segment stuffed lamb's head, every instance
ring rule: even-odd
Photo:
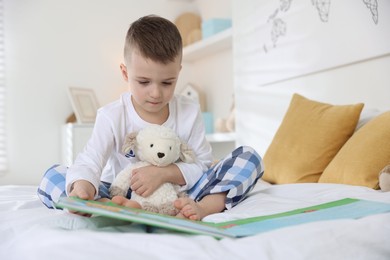
[[[131,133],[127,135],[123,146],[123,150],[126,154],[131,150],[133,150],[135,154],[141,161],[145,161],[157,166],[166,166],[180,159],[184,162],[190,163],[194,162],[194,155],[191,149],[184,143],[180,139],[172,129],[159,125],[151,125],[141,130],[137,133]]]

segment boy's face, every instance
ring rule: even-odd
[[[141,54],[136,51],[133,51],[130,58],[126,61],[127,65],[121,64],[121,69],[123,77],[128,83],[130,92],[132,93],[133,103],[137,112],[139,113],[141,117],[155,115],[167,115],[168,111],[168,104],[173,96],[181,67],[181,62],[180,57],[177,57],[174,62],[172,62],[165,64],[157,62],[144,58]]]

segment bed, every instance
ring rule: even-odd
[[[119,259],[123,257],[134,259],[331,259],[389,259],[390,249],[387,242],[390,237],[390,213],[372,215],[365,218],[322,221],[282,228],[252,236],[236,239],[227,238],[219,240],[203,235],[191,235],[162,230],[158,230],[154,233],[147,233],[142,225],[111,221],[104,218],[87,218],[75,215],[59,210],[47,210],[37,198],[35,186],[1,186],[0,191],[0,230],[1,236],[0,249],[0,259]],[[219,221],[271,214],[331,201],[347,197],[384,202],[390,202],[390,192],[383,192],[364,187],[351,185],[311,183],[273,185],[261,180],[245,201],[233,209],[223,213],[207,216],[206,221]]]
[[[198,235],[182,233],[159,228],[154,229],[152,233],[144,225],[115,220],[99,216],[88,218],[68,213],[67,211],[47,209],[39,200],[36,193],[37,186],[0,185],[0,259],[119,259],[125,257],[133,259],[390,259],[390,211],[372,214],[363,217],[321,220],[284,227],[280,227],[243,238],[227,238],[217,239],[208,235]],[[366,109],[359,103],[344,105],[334,105],[313,100],[298,94],[289,96],[290,101],[271,139],[265,140],[268,133],[248,128],[241,133],[256,132],[264,137],[263,141],[269,143],[264,155],[265,173],[245,200],[237,206],[224,212],[207,216],[203,221],[220,222],[275,214],[313,206],[346,198],[350,198],[390,204],[390,192],[381,191],[378,186],[378,176],[381,168],[390,161],[390,130],[390,111]],[[380,147],[381,153],[367,152]],[[310,154],[320,154],[322,159],[314,158]],[[315,152],[307,148],[316,145]],[[315,143],[318,138],[324,142]],[[291,117],[294,123],[290,125]],[[302,127],[294,128],[297,124]]]
[[[327,219],[277,228],[242,238],[227,238],[217,239],[211,236],[181,233],[158,228],[151,231],[143,225],[96,216],[91,218],[81,217],[62,210],[48,210],[39,200],[36,193],[37,186],[25,186],[5,185],[0,187],[0,259],[120,259],[124,257],[137,259],[390,259],[390,211],[372,214],[358,218]],[[232,209],[205,217],[203,221],[220,222],[281,213],[347,198],[371,201],[390,204],[390,192],[381,191],[378,186],[378,176],[382,167],[390,161],[390,111],[366,109],[359,103],[335,105],[310,99],[298,94],[289,96],[290,101],[271,138],[266,140],[267,132],[249,128],[243,131],[241,137],[248,137],[245,133],[256,132],[269,144],[264,155],[265,173],[244,201]],[[316,151],[310,150],[313,145]]]

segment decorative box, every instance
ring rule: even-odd
[[[229,28],[232,26],[232,22],[231,19],[215,18],[207,20],[203,22],[202,23],[202,38],[204,39]]]

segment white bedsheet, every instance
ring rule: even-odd
[[[143,226],[121,222],[110,223],[104,218],[86,218],[70,214],[63,211],[46,209],[40,202],[36,195],[36,186],[0,186],[0,259],[149,259],[333,259],[390,259],[390,213],[374,215],[356,220],[347,219],[317,222],[278,229],[246,238],[217,240],[208,236],[180,234],[161,230],[151,234],[145,232]],[[271,214],[327,202],[348,197],[386,202],[390,202],[390,192],[383,192],[362,187],[331,184],[306,184],[270,185],[260,181],[249,198],[236,207],[226,212],[209,216],[205,221],[220,221]]]

